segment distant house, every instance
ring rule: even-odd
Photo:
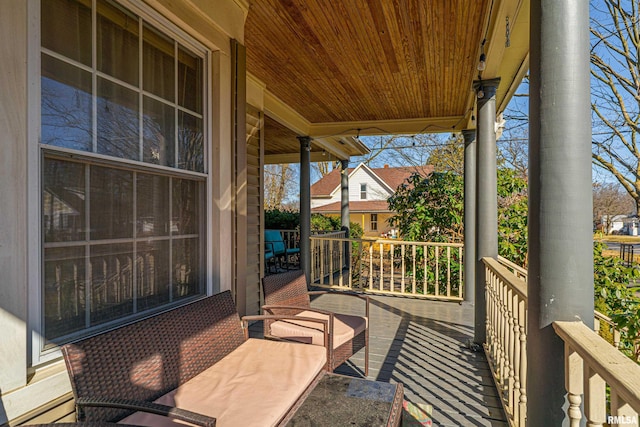
[[[609,216],[604,214],[599,222],[603,230],[607,234],[630,235],[638,235],[640,224],[639,216],[617,215]]]
[[[370,168],[361,162],[357,167],[348,169],[349,177],[349,198],[350,222],[361,224],[366,236],[374,237],[391,235],[395,232],[388,223],[388,219],[395,214],[388,207],[387,199],[394,194],[398,187],[408,179],[414,172],[426,177],[433,171],[433,166],[397,167]],[[341,211],[341,198],[340,169],[335,169],[311,186],[311,212],[316,213],[339,216]]]

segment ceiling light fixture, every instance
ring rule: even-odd
[[[478,71],[484,71],[486,68],[486,55],[483,51],[483,53],[481,53],[477,67]]]
[[[479,60],[477,67],[478,71],[484,71],[486,68],[486,55],[484,51],[484,46],[486,42],[486,38],[485,40],[484,38],[481,44],[481,52]]]

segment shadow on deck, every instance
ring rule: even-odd
[[[434,426],[508,426],[483,352],[474,352],[468,349],[468,343],[473,337],[473,310],[471,306],[454,303],[381,296],[371,296],[370,357],[369,378],[386,382],[403,382],[405,389],[405,399],[415,404],[427,404],[433,407],[432,418]],[[345,313],[365,313],[362,302],[352,298],[342,298],[338,295],[324,295],[312,301],[314,307]],[[339,374],[363,376],[364,351],[362,350],[335,371]],[[261,333],[261,325],[253,325],[252,330],[257,334]]]

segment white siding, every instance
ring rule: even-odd
[[[0,5],[0,95],[0,125],[3,135],[0,139],[0,146],[3,154],[0,160],[0,196],[2,200],[0,211],[0,271],[2,275],[2,283],[0,287],[0,325],[2,325],[2,344],[0,350],[0,391],[11,390],[26,384],[26,378],[27,300],[26,300],[28,284],[27,273],[27,196],[29,194],[26,169],[27,164],[28,130],[27,105],[27,2],[3,1]],[[0,409],[0,425],[2,421],[2,411]]]
[[[367,200],[386,200],[392,194],[387,188],[380,184],[380,180],[376,178],[370,173],[368,169],[361,167],[357,167],[352,173],[349,179],[349,201],[361,201],[360,194],[360,186],[363,182],[367,184]],[[341,201],[341,192],[339,187],[332,195],[331,198],[312,198],[311,203],[311,208],[322,206]]]
[[[358,201],[365,200],[369,201],[374,200],[385,200],[392,194],[384,187],[380,184],[378,179],[374,178],[365,168],[358,168],[349,179],[349,199],[352,201]],[[361,199],[360,190],[363,183],[367,183],[367,199]]]
[[[312,198],[310,202],[311,209],[317,207],[326,205],[335,201],[339,201],[341,200],[339,196],[338,196],[337,200],[326,198]]]

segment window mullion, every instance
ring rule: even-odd
[[[133,214],[132,229],[133,242],[132,246],[133,250],[132,257],[132,289],[133,311],[134,314],[138,312],[138,304],[137,291],[138,285],[137,262],[137,209],[138,205],[137,200],[137,190],[138,172],[133,171]]]
[[[139,16],[138,20],[139,32],[139,38],[138,42],[139,46],[139,89],[139,160],[144,162],[144,98],[143,94],[144,82],[144,73],[143,66],[144,57],[143,53],[144,45],[143,41],[144,37],[143,33],[144,29],[143,21]]]
[[[174,178],[169,178],[169,190],[168,194],[169,204],[169,212],[168,223],[169,231],[168,229],[169,239],[169,300],[171,302],[173,302],[173,282],[174,278],[173,265],[173,238],[172,231],[173,209],[172,197],[173,195],[173,186]]]
[[[97,91],[97,17],[97,0],[93,0],[92,3],[92,74],[92,94],[93,92],[92,101],[92,152],[97,153],[98,136],[97,115],[97,101],[98,96]]]
[[[179,89],[178,91],[179,77],[179,56],[178,43],[174,39],[174,99],[175,101],[174,118],[174,167],[179,168],[179,145],[178,141],[179,135],[179,118],[178,111],[179,101],[178,97]]]
[[[91,196],[90,192],[91,184],[90,176],[91,170],[91,165],[86,165],[85,168],[85,241],[84,245],[85,249],[85,328],[89,328],[91,325],[91,307],[92,285],[92,269],[90,245],[90,234],[91,226],[90,219],[91,215],[90,208]]]

